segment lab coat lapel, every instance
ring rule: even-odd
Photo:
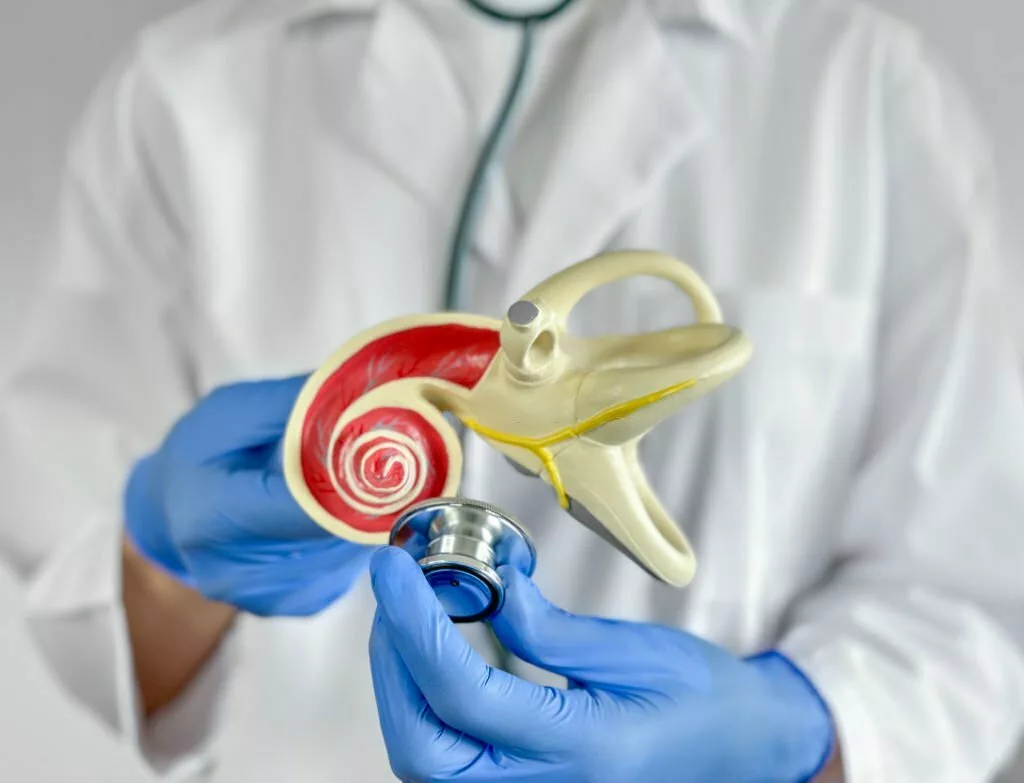
[[[530,174],[542,178],[535,184],[518,183],[527,217],[525,232],[514,256],[508,284],[512,297],[524,292],[556,269],[601,251],[642,203],[649,190],[701,137],[706,127],[691,90],[671,58],[661,32],[645,3],[628,0],[609,4],[598,20],[579,58],[566,95],[565,110],[540,112],[540,117],[560,117],[559,127],[552,129],[553,145],[546,165],[530,165]]]
[[[465,151],[474,147],[470,109],[442,49],[425,23],[404,3],[397,0],[382,0],[378,5],[364,54],[351,79],[334,92],[334,113],[345,143],[351,144],[366,160],[429,208],[440,219],[451,221],[453,210],[472,163]]]

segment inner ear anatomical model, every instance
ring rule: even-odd
[[[564,510],[599,533],[657,578],[680,587],[692,580],[696,561],[688,541],[650,488],[637,455],[639,440],[663,419],[737,374],[750,358],[752,348],[744,333],[724,323],[713,293],[688,265],[656,252],[613,252],[582,261],[553,275],[512,304],[503,320],[461,313],[430,314],[397,318],[359,334],[343,345],[307,382],[296,403],[285,436],[285,473],[291,493],[314,521],[337,536],[362,544],[387,544],[395,519],[412,505],[428,499],[458,495],[463,456],[458,435],[445,416],[454,416],[522,471],[540,478]],[[568,315],[583,296],[596,287],[638,274],[669,279],[691,298],[697,321],[691,324],[649,333],[582,338],[567,332]]]

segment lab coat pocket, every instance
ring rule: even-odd
[[[806,565],[835,548],[844,504],[865,446],[865,433],[871,402],[874,331],[871,303],[867,297],[772,290],[723,291],[720,299],[725,319],[746,330],[755,348],[752,360],[722,397],[721,416],[731,437],[720,445],[735,473],[727,478],[741,494],[748,540],[755,543],[771,575],[758,585],[766,605],[782,602],[805,587]]]
[[[873,317],[870,297],[837,293],[809,293],[783,283],[776,286],[713,286],[725,322],[745,331],[754,349],[748,364],[730,379],[651,434],[663,446],[657,453],[674,455],[670,468],[651,467],[662,478],[656,488],[678,519],[685,520],[703,569],[701,599],[718,603],[720,615],[714,622],[714,631],[728,638],[756,614],[783,605],[804,586],[808,563],[833,547],[849,479],[862,450],[871,384]],[[676,292],[635,301],[637,323],[644,332],[692,323],[691,307]],[[729,605],[738,608],[730,621],[726,614]]]
[[[811,495],[838,479],[859,450],[869,399],[873,329],[869,297],[854,294],[801,292],[796,286],[716,288],[724,321],[745,331],[753,346],[753,356],[739,374],[711,394],[716,436],[713,446],[736,471],[729,479],[754,502],[772,503],[777,509],[812,504]],[[645,331],[683,324],[676,299],[641,302],[641,320]]]
[[[725,321],[745,330],[755,350],[750,362],[737,378],[736,386],[744,391],[744,409],[755,416],[751,423],[760,434],[771,437],[771,442],[785,451],[820,439],[823,433],[822,426],[842,411],[853,413],[843,402],[849,402],[848,393],[859,387],[868,368],[871,334],[868,300],[864,297],[834,293],[809,293],[783,288],[724,289],[717,293]]]

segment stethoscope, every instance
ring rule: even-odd
[[[390,536],[390,544],[403,547],[416,557],[425,576],[450,618],[455,622],[466,623],[486,620],[500,610],[504,601],[504,586],[498,570],[502,565],[512,565],[532,576],[536,565],[536,551],[528,532],[517,520],[497,507],[470,498],[434,498],[409,508],[397,519]],[[514,13],[494,8],[478,0],[464,0],[475,10],[495,20],[520,26],[521,38],[513,74],[500,109],[479,155],[461,207],[450,251],[445,297],[445,310],[459,310],[464,300],[464,274],[488,175],[496,161],[522,92],[533,50],[536,26],[559,16],[574,0],[561,0],[545,11]]]
[[[450,251],[445,299],[445,310],[458,310],[463,304],[463,274],[474,234],[488,174],[496,161],[522,92],[532,55],[536,27],[541,24],[558,16],[570,6],[573,0],[559,0],[556,5],[542,12],[516,14],[492,8],[479,0],[464,0],[474,9],[490,18],[501,22],[520,25],[521,38],[514,72],[499,111],[479,155],[466,193],[463,200]]]

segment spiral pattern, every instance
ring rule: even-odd
[[[319,385],[306,410],[301,412],[300,464],[302,482],[308,492],[298,494],[310,516],[339,535],[380,536],[384,543],[396,517],[411,505],[452,490],[458,484],[450,469],[458,448],[457,437],[434,406],[413,389],[422,389],[434,379],[471,389],[480,381],[499,349],[498,330],[451,323],[405,328],[373,339],[343,359]]]
[[[346,504],[359,513],[370,515],[389,515],[419,500],[426,485],[436,472],[432,468],[432,462],[438,455],[429,453],[419,433],[408,434],[399,419],[357,434],[350,425],[339,429],[329,446],[327,467],[333,488]],[[376,416],[383,411],[374,411]]]
[[[336,489],[352,507],[365,513],[387,513],[401,507],[410,495],[414,496],[421,490],[426,478],[426,468],[423,454],[412,439],[393,433],[386,437],[376,433],[368,433],[348,444],[339,451],[334,477]],[[351,494],[341,482],[345,476],[352,477]]]

